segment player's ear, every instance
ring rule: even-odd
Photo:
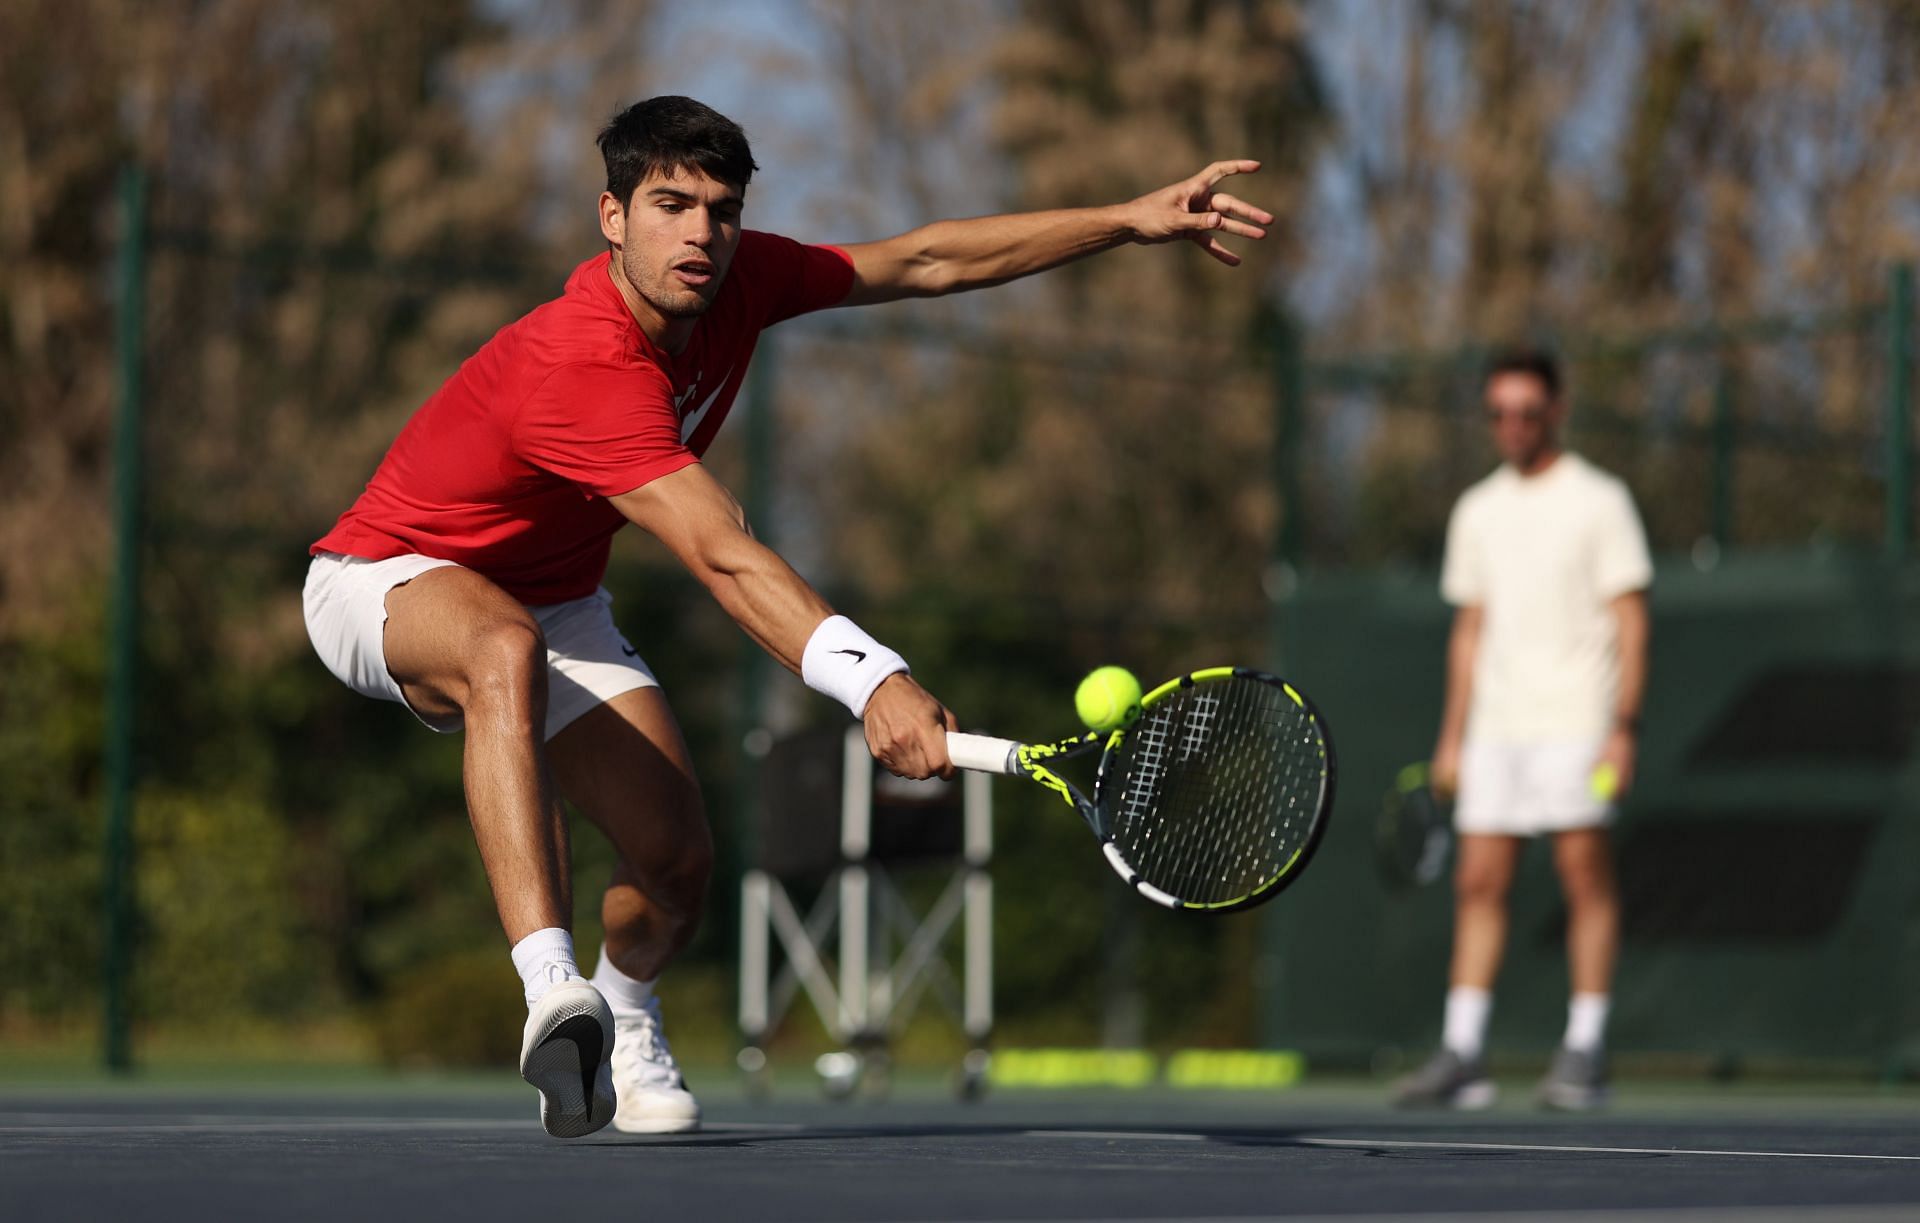
[[[624,244],[624,229],[626,217],[626,205],[610,192],[602,191],[598,201],[598,210],[601,230],[606,240],[616,246]]]

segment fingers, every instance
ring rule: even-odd
[[[1210,188],[1227,177],[1238,174],[1256,172],[1260,167],[1261,162],[1245,159],[1234,159],[1214,162],[1196,176],[1194,181],[1201,183],[1205,188]]]
[[[921,728],[921,752],[928,774],[950,779],[956,773],[948,752],[946,737],[948,730],[958,728],[950,711],[940,706],[938,720]]]
[[[959,729],[954,715],[916,685],[900,685],[883,706],[878,700],[870,701],[866,723],[866,736],[871,755],[894,775],[918,780],[934,776],[949,778],[955,773],[946,745],[946,731]]]
[[[1238,267],[1242,262],[1241,257],[1222,245],[1211,233],[1194,233],[1187,236],[1216,260],[1230,267]]]
[[[1181,228],[1191,231],[1219,231],[1256,240],[1266,237],[1266,230],[1262,227],[1232,218],[1215,209],[1183,214],[1175,223]]]
[[[1186,212],[1176,218],[1174,225],[1216,260],[1230,267],[1240,267],[1241,258],[1218,241],[1216,234],[1228,234],[1257,241],[1266,238],[1266,229],[1240,217],[1258,217],[1271,224],[1272,216],[1230,196],[1218,195],[1207,201],[1207,211]]]
[[[1212,210],[1234,220],[1248,222],[1261,227],[1274,224],[1274,215],[1234,196],[1226,193],[1213,193],[1208,203]]]

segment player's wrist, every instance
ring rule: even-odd
[[[1150,237],[1147,231],[1146,221],[1149,215],[1148,197],[1143,197],[1120,204],[1109,205],[1099,210],[1102,227],[1112,241],[1122,244],[1149,242]]]
[[[1622,713],[1616,712],[1613,717],[1610,728],[1611,733],[1632,736],[1637,736],[1640,726],[1640,717],[1638,713]]]
[[[891,676],[910,671],[905,661],[897,652],[883,645],[845,616],[833,615],[822,621],[807,641],[802,657],[802,679],[812,688],[843,703],[856,719],[863,717],[872,694]]]

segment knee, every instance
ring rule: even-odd
[[[1455,874],[1455,892],[1457,902],[1463,905],[1496,905],[1504,903],[1510,886],[1510,876],[1507,872],[1493,869],[1483,865],[1466,863]]]
[[[1575,860],[1561,863],[1558,871],[1563,893],[1570,905],[1579,906],[1612,904],[1615,897],[1615,886],[1610,865],[1603,860]]]
[[[540,627],[530,620],[501,619],[476,632],[468,646],[468,707],[482,712],[502,708],[531,708],[544,699],[546,676],[546,645]]]
[[[703,906],[714,870],[715,852],[713,837],[699,806],[696,794],[692,808],[680,811],[680,817],[672,822],[670,834],[656,838],[641,851],[623,854],[619,874],[642,889],[654,902],[681,918],[695,919]]]
[[[714,871],[715,852],[712,834],[704,818],[693,819],[680,844],[670,871],[671,878],[669,884],[675,894],[688,906],[697,909],[706,895]]]

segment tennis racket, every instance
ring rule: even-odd
[[[1142,896],[1167,908],[1221,913],[1249,908],[1271,898],[1300,876],[1324,833],[1335,793],[1335,753],[1326,722],[1299,691],[1278,677],[1245,668],[1219,667],[1175,677],[1144,695],[1140,715],[1127,727],[1034,744],[975,734],[948,733],[951,762],[963,769],[1027,778],[1054,792],[1084,817],[1113,869]],[[1063,760],[1099,751],[1091,798],[1054,770]]]
[[[1376,863],[1384,882],[1394,891],[1407,891],[1433,884],[1445,875],[1454,840],[1451,803],[1436,795],[1430,784],[1428,763],[1421,761],[1403,766],[1386,792],[1375,828],[1374,842]]]

